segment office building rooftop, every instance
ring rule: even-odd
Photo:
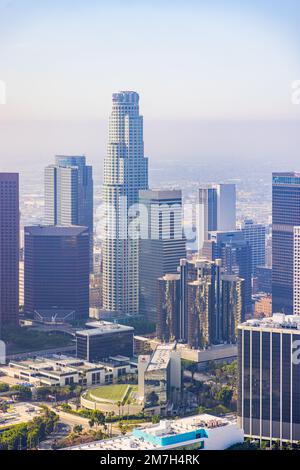
[[[252,319],[248,320],[240,325],[239,326],[241,329],[246,327],[270,329],[300,330],[300,315],[286,315],[282,313],[276,313],[271,317],[267,317],[260,319]]]
[[[44,225],[39,225],[35,226],[25,226],[25,233],[31,233],[32,235],[41,236],[74,236],[78,235],[85,230],[87,230],[87,228],[83,226],[68,225],[64,226]]]
[[[150,424],[135,428],[131,434],[121,437],[75,446],[65,450],[151,450],[185,448],[204,449],[225,449],[234,443],[243,442],[243,432],[238,428],[236,424],[225,419],[212,416],[212,415],[203,414],[191,417],[168,421],[163,420],[158,424],[154,425]]]
[[[115,332],[130,332],[128,331],[134,332],[134,328],[129,326],[119,324],[105,321],[99,321],[95,322],[88,322],[86,325],[91,328],[84,330],[78,330],[75,335],[88,336],[96,336],[114,333]]]
[[[167,368],[168,364],[170,360],[170,352],[175,350],[175,346],[176,347],[174,343],[170,344],[163,344],[158,346],[153,355],[147,369],[149,371],[158,370]]]

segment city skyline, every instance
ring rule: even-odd
[[[299,164],[300,134],[300,0],[47,0],[0,0],[0,455],[7,450],[65,450],[50,456],[76,457],[72,451],[97,450],[84,457],[85,464],[106,463],[134,468],[135,464],[199,464],[201,450],[247,451],[252,450],[300,450],[300,171],[296,171]],[[33,460],[44,459],[45,452],[26,452]],[[241,461],[236,453],[224,453],[229,460]]]

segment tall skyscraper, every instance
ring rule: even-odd
[[[252,264],[251,244],[245,240],[243,232],[240,229],[235,231],[221,232],[213,232],[210,234],[211,252],[212,260],[217,259],[221,259],[225,274],[236,275],[242,279],[244,279],[244,284],[245,306],[247,312],[251,312],[252,302],[252,288],[251,284]]]
[[[145,212],[146,219],[141,222],[145,224],[145,232],[141,231],[141,239],[139,245],[139,278],[140,300],[140,313],[146,316],[149,321],[157,322],[157,311],[158,279],[166,274],[176,274],[180,263],[180,259],[186,257],[186,243],[183,235],[182,212],[182,196],[181,191],[175,190],[148,190],[140,192],[140,202],[141,206]]]
[[[93,271],[93,183],[92,166],[86,164],[86,156],[59,156],[55,156],[55,164],[45,167],[45,224],[50,225],[60,225],[65,226],[74,225],[85,226],[89,228],[90,236],[90,270]]]
[[[300,225],[300,173],[291,172],[289,173],[273,173],[272,188],[272,308],[274,313],[281,312],[289,314],[293,314],[293,292],[294,278],[293,274],[294,264],[294,227]]]
[[[204,241],[208,240],[208,233],[211,231],[227,231],[236,229],[236,188],[234,184],[206,184],[199,187],[197,224],[198,248],[199,253],[202,250]]]
[[[220,260],[214,262],[199,258],[191,261],[182,259],[180,265],[180,301],[179,338],[182,342],[187,342],[191,347],[196,348],[204,347],[221,341],[221,318],[222,314],[221,309],[221,276],[222,270]]]
[[[191,348],[200,349],[216,344],[227,343],[237,343],[237,327],[245,318],[245,281],[237,275],[225,273],[220,259],[212,261],[202,258],[196,258],[192,260],[180,259],[180,274],[167,274],[159,279],[158,314],[157,332],[159,339],[166,341],[176,339],[183,343],[188,343]]]
[[[206,276],[189,283],[187,291],[188,291],[188,344],[190,348],[201,349],[205,349],[211,344],[210,339],[210,333],[209,329],[210,325],[210,320],[213,310],[213,305],[212,300],[213,298],[211,290],[211,278]]]
[[[299,315],[300,315],[300,226],[296,226],[294,229],[294,263],[293,286],[293,313]]]
[[[19,300],[19,201],[19,175],[16,173],[0,173],[0,338],[3,326],[17,326],[18,322]]]
[[[213,344],[228,343],[236,343],[237,339],[237,327],[244,319],[245,312],[244,293],[244,280],[235,275],[229,275],[225,274],[220,261],[212,262],[205,260],[200,260],[195,263],[197,272],[196,279],[188,282],[187,289],[187,328],[188,334],[187,341],[190,347],[195,348],[205,348]]]
[[[68,320],[72,319],[87,318],[89,314],[89,233],[88,227],[72,226],[33,226],[24,228],[25,236],[25,268],[24,272],[25,284],[25,303],[24,308],[26,313],[41,319],[46,318],[57,318],[62,317]]]
[[[259,266],[264,266],[266,261],[266,227],[262,224],[256,224],[252,219],[246,219],[242,225],[241,229],[244,235],[245,240],[248,241],[251,248],[252,264],[252,273],[256,275],[256,268]]]
[[[123,91],[113,94],[112,100],[113,102],[112,111],[109,122],[109,135],[107,153],[104,164],[104,184],[103,191],[107,220],[107,231],[103,245],[103,308],[108,311],[135,314],[139,313],[139,273],[138,252],[139,240],[130,233],[130,226],[136,214],[132,206],[139,202],[139,191],[148,188],[148,162],[144,155],[143,128],[143,118],[139,113],[139,95],[132,91]]]
[[[158,279],[158,294],[157,317],[157,330],[156,330],[158,339],[164,342],[173,342],[176,340],[180,339],[179,330],[180,308],[180,274],[167,274]]]
[[[220,339],[222,342],[231,343],[236,343],[238,334],[238,325],[244,321],[244,280],[235,275],[224,275],[221,276],[221,303]]]
[[[244,429],[245,435],[255,439],[286,442],[298,442],[300,438],[300,363],[299,359],[300,327],[300,317],[295,315],[287,316],[283,314],[277,314],[272,317],[259,320],[250,320],[239,326],[238,343],[238,420],[240,427]]]

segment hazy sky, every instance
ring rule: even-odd
[[[264,133],[259,122],[296,120],[300,119],[300,107],[291,104],[291,83],[300,78],[300,2],[295,0],[60,0],[0,0],[0,80],[5,81],[7,89],[7,105],[0,105],[0,160],[4,169],[29,161],[43,163],[52,159],[52,153],[88,153],[93,162],[102,157],[105,151],[105,124],[110,110],[112,92],[121,89],[133,89],[141,94],[141,110],[145,118],[145,152],[154,159],[179,157],[201,158],[209,154],[224,157],[235,154],[237,158],[253,144],[253,158],[266,152],[268,159],[276,149],[288,159],[299,155],[299,130],[295,124],[284,124],[278,135],[271,131]],[[253,121],[256,130],[253,135],[253,122],[241,132],[235,132],[238,120]],[[252,142],[259,134],[260,142]],[[186,134],[180,135],[180,129],[185,129]],[[203,124],[208,119],[212,125]]]

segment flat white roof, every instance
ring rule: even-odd
[[[231,427],[236,425],[225,419],[206,414],[205,414],[169,421],[163,420],[156,424],[148,424],[138,427],[138,430],[143,432],[144,436],[140,438],[132,434],[107,440],[97,441],[91,443],[74,446],[64,450],[143,450],[158,449],[162,447],[147,440],[147,434],[151,439],[151,436],[162,437],[184,434],[190,431],[194,431],[202,428],[205,429],[214,429],[226,426]]]
[[[158,346],[155,351],[153,355],[147,368],[147,371],[157,370],[166,368],[168,365],[170,358],[170,352],[174,350],[176,345],[173,343],[169,343],[171,344],[163,344]]]
[[[134,328],[126,325],[121,325],[121,324],[104,321],[97,321],[93,322],[90,322],[86,323],[86,326],[90,327],[89,329],[76,331],[76,335],[89,336],[93,336],[109,334],[117,332],[123,332],[127,331],[127,332],[131,331],[134,332]]]
[[[300,315],[286,315],[282,313],[276,313],[271,317],[267,317],[260,319],[252,319],[248,320],[240,325],[239,324],[239,328],[241,329],[249,327],[254,328],[274,329],[283,330],[300,330]]]

